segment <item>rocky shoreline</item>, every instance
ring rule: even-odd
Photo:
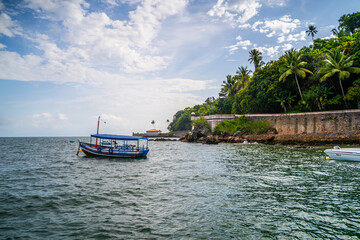
[[[360,134],[336,134],[332,133],[322,134],[313,134],[311,135],[307,134],[285,135],[280,135],[272,131],[268,133],[264,134],[246,134],[238,132],[232,135],[204,135],[200,132],[188,132],[185,137],[181,138],[180,137],[180,141],[192,143],[214,144],[223,143],[255,143],[272,144],[295,145],[311,145],[334,144],[360,144]]]

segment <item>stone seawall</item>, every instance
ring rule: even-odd
[[[245,114],[245,116],[254,121],[268,121],[271,126],[276,129],[277,133],[272,139],[276,142],[332,142],[355,143],[360,143],[360,109],[356,109],[354,110],[345,110],[302,113],[278,114]],[[213,131],[218,123],[225,119],[233,119],[243,115],[231,114],[224,114],[220,115],[215,115],[203,116],[207,119]],[[192,121],[200,117],[192,116]]]

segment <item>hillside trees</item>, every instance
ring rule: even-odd
[[[353,63],[352,59],[351,61],[351,56],[345,56],[344,51],[342,51],[338,48],[334,49],[333,49],[326,55],[326,59],[324,61],[324,67],[320,69],[319,73],[324,75],[320,78],[320,81],[324,81],[329,78],[335,75],[339,76],[338,77],[339,83],[343,97],[345,97],[345,94],[344,89],[342,84],[342,80],[348,79],[350,77],[350,73],[360,74],[360,68],[358,67],[352,67]],[[345,99],[344,100],[344,101],[347,108],[347,103]]]
[[[360,107],[360,25],[358,21],[358,13],[341,16],[338,29],[342,33],[337,38],[325,39],[314,39],[313,44],[302,48],[297,51],[293,49],[286,52],[276,60],[270,61],[264,64],[261,52],[256,49],[250,50],[248,61],[254,65],[256,71],[252,72],[245,66],[241,66],[236,69],[236,74],[227,76],[222,83],[218,98],[210,97],[205,100],[203,104],[197,105],[191,108],[186,108],[177,112],[169,126],[169,130],[191,130],[190,114],[193,112],[198,116],[217,114],[229,114],[299,112],[308,111],[320,111]],[[311,32],[307,32],[312,36]]]

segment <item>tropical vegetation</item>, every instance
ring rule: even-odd
[[[258,49],[252,49],[249,53],[249,63],[254,65],[254,73],[245,66],[239,66],[234,75],[227,75],[221,86],[219,97],[208,97],[203,104],[193,106],[177,112],[170,123],[168,128],[172,131],[191,129],[191,113],[200,116],[219,114],[275,113],[284,113],[317,111],[356,108],[360,105],[360,11],[352,14],[346,14],[340,17],[338,28],[331,30],[335,37],[328,39],[314,39],[312,45],[304,47],[298,50],[292,49],[285,52],[279,59],[263,63],[262,54]],[[316,27],[312,25],[307,32],[313,39],[317,32]],[[231,125],[231,120],[218,127],[216,131],[220,129],[225,130]],[[234,131],[237,127],[230,128]]]
[[[221,122],[215,127],[214,134],[219,135],[222,133],[233,134],[239,131],[240,132],[248,134],[255,134],[266,133],[270,130],[272,130],[272,129],[270,125],[267,121],[252,121],[248,118],[244,116],[239,116],[241,117],[231,120],[224,120]]]

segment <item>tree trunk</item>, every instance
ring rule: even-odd
[[[301,100],[303,100],[302,94],[298,81],[296,73],[294,73],[296,82],[298,87],[299,92],[301,97]]]
[[[344,102],[347,109],[347,106],[348,108],[346,100],[344,98],[345,96],[344,91],[340,77],[339,76],[339,81],[342,93]]]

